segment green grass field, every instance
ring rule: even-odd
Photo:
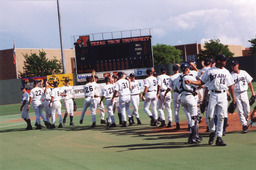
[[[97,114],[97,127],[90,129],[91,121],[91,114],[85,115],[85,120],[83,125],[78,124],[80,116],[75,116],[74,121],[76,126],[72,127],[67,125],[62,129],[57,128],[52,130],[48,129],[25,131],[25,122],[21,121],[13,122],[7,122],[5,121],[20,119],[20,115],[19,110],[20,104],[0,106],[0,170],[13,169],[90,169],[94,170],[99,169],[195,169],[254,169],[255,165],[256,149],[256,129],[250,129],[248,134],[242,134],[241,131],[227,133],[223,138],[228,145],[224,147],[208,146],[208,133],[201,134],[203,138],[202,143],[195,145],[186,144],[188,135],[188,131],[185,133],[175,133],[174,127],[170,128],[164,128],[160,132],[158,127],[153,127],[149,126],[149,119],[142,108],[143,103],[140,103],[140,117],[142,121],[143,125],[136,125],[124,128],[119,127],[109,128],[98,123],[100,119],[99,114]],[[78,111],[82,110],[83,103],[84,99],[77,99]],[[182,110],[180,116],[181,121],[187,121]],[[33,108],[31,109],[30,116],[34,116]]]

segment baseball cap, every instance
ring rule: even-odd
[[[228,58],[224,55],[219,55],[216,57],[216,61],[219,60],[223,61],[227,61]]]
[[[147,75],[151,75],[152,73],[152,69],[147,69],[146,72]]]
[[[110,82],[110,78],[109,77],[105,77],[105,82]]]
[[[190,68],[189,64],[188,63],[184,63],[181,65],[181,69],[183,72],[186,68]]]
[[[173,64],[173,71],[175,71],[179,70],[179,66],[175,64],[174,66]]]
[[[94,78],[98,79],[98,76],[96,75],[95,74]]]
[[[135,75],[136,74],[132,73],[131,72],[130,77],[135,77]]]
[[[67,78],[65,78],[65,82],[69,82],[69,79]]]
[[[92,76],[87,76],[86,79],[87,82],[90,82],[92,80]]]
[[[165,67],[161,67],[160,70],[162,74],[165,73],[166,73],[166,68]]]
[[[117,76],[113,75],[112,74],[112,78],[117,79]]]
[[[209,58],[205,58],[204,60],[204,64],[207,66],[208,65],[210,65],[211,61]]]
[[[232,62],[231,60],[231,64],[234,66],[238,64],[239,64],[237,60],[233,60]]]
[[[120,79],[123,75],[123,72],[118,72],[117,74]]]
[[[21,86],[20,88],[21,90],[25,89],[25,86]]]

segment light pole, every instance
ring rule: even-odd
[[[63,48],[62,37],[61,22],[61,19],[59,7],[59,0],[57,0],[57,6],[58,16],[59,30],[60,39],[61,53],[62,60],[63,70],[64,75],[66,73],[65,62],[64,52]]]

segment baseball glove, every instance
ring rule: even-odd
[[[254,103],[256,98],[256,96],[251,96],[251,99],[250,97],[249,102],[249,103],[251,107]]]
[[[251,120],[252,122],[256,122],[256,106],[255,106],[253,111],[251,115]]]
[[[231,102],[228,108],[228,113],[234,113],[236,106],[236,104],[232,102]]]
[[[200,109],[201,113],[204,113],[206,108],[208,104],[208,102],[207,101],[203,101],[200,105]]]
[[[75,100],[73,100],[74,107],[73,111],[76,111],[77,110],[77,106]]]

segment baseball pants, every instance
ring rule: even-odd
[[[92,122],[95,123],[96,123],[96,106],[94,100],[94,98],[92,97],[88,97],[86,98],[85,99],[84,106],[82,111],[80,119],[83,120],[84,118],[85,113],[88,107],[90,107],[90,109],[92,117]]]
[[[176,92],[174,92],[173,95],[173,101],[174,111],[175,123],[179,123],[179,114],[180,104],[181,106],[180,102],[181,94],[180,94]],[[185,110],[183,106],[180,107],[182,107],[185,114],[187,118],[188,122],[189,125],[191,121],[191,117],[189,113]]]
[[[191,94],[187,95],[183,95],[182,93],[181,98],[181,104],[184,108],[190,115],[191,118],[195,116],[197,116],[197,102],[196,97]],[[191,127],[195,126],[195,120],[191,119],[190,122],[189,126],[190,124],[190,128]]]
[[[247,91],[246,91],[239,93],[235,93],[236,102],[236,106],[240,120],[242,126],[247,126],[247,120],[250,113],[250,107],[248,97]]]
[[[146,98],[144,102],[144,110],[149,117],[153,115],[153,116],[156,121],[158,117],[157,106],[157,99],[156,97],[154,98]],[[151,104],[152,114],[151,111],[149,109],[149,107]]]
[[[94,97],[96,108],[98,107],[100,111],[101,120],[104,120],[105,114],[105,109],[102,101],[101,105],[100,103],[100,97],[96,97],[95,99]]]
[[[227,117],[227,104],[228,106],[227,96],[226,92],[219,93],[211,92],[210,94],[208,108],[208,113],[209,125],[208,125],[210,132],[215,132],[215,129],[214,116],[217,115],[217,126],[216,133],[217,137],[222,137],[223,133],[224,118]]]
[[[67,99],[65,100],[64,100],[65,114],[70,114],[70,116],[74,116],[73,115],[74,104],[72,99]]]
[[[111,103],[111,98],[107,99],[106,98],[105,102],[108,114],[108,122],[111,123],[115,123],[115,121],[113,111],[113,103]]]
[[[122,120],[125,121],[126,121],[127,117],[126,119],[126,112],[129,119],[131,117],[131,113],[129,109],[130,103],[130,97],[131,99],[130,95],[125,95],[127,96],[119,96],[119,105],[121,112],[122,116]]]
[[[62,122],[61,107],[61,102],[59,101],[53,101],[52,104],[51,108],[52,108],[51,112],[52,110],[52,124],[55,124],[55,119],[56,121],[55,114],[57,114],[59,118],[59,124],[63,123]]]
[[[131,95],[131,103],[133,107],[133,110],[132,115],[133,115],[137,118],[139,118],[139,111],[138,113],[139,107],[139,103],[140,101],[139,94],[135,95]]]
[[[43,114],[43,104],[40,102],[32,102],[32,106],[35,112],[36,118],[36,122],[39,126],[41,124],[40,120],[40,116],[42,118],[45,123],[47,120]]]
[[[163,92],[161,92],[160,95],[160,99],[158,101],[158,106],[159,116],[161,120],[165,120],[164,109],[165,108],[167,112],[168,117],[168,121],[171,122],[172,122],[172,117],[171,102],[171,93],[167,93],[169,94],[165,96],[167,97],[164,98],[165,91]]]
[[[45,116],[48,122],[50,122],[51,112],[51,108],[49,106],[50,101],[49,100],[45,100],[44,103],[44,107],[46,114],[46,116]]]
[[[28,111],[28,104],[25,104],[22,109],[21,113],[21,117],[24,119],[30,119]]]

